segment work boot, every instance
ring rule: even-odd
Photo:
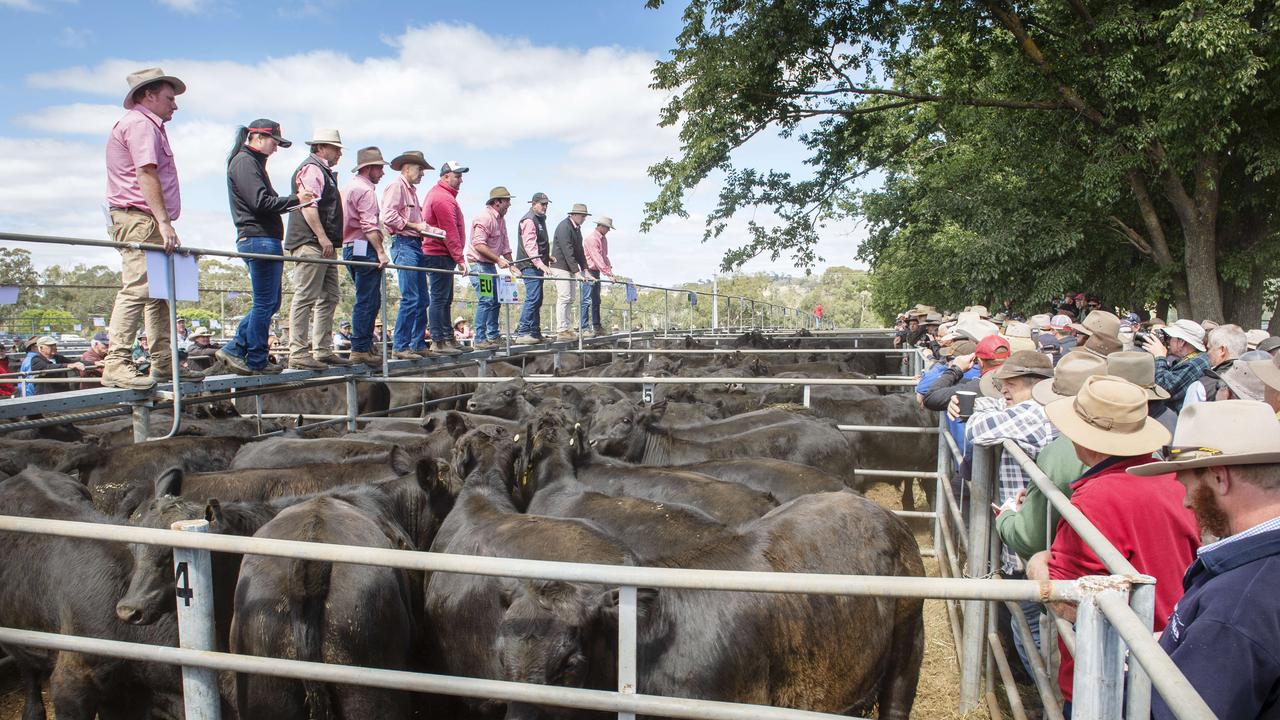
[[[577,338],[576,333],[570,330],[562,330],[556,334],[555,339],[563,341],[564,340],[573,340]]]
[[[430,347],[424,347],[422,348],[414,349],[412,352],[423,358],[434,358],[438,356]]]
[[[452,356],[460,354],[463,352],[456,342],[442,341],[437,341],[433,343],[432,349],[437,356],[441,355]]]
[[[593,331],[593,337],[604,337],[608,335],[608,334],[603,327],[596,327]]]
[[[215,354],[216,358],[235,374],[246,376],[255,374],[254,370],[250,368],[244,360],[227,352],[223,349],[218,349]]]
[[[422,356],[409,349],[403,349],[405,350],[395,351],[392,356],[394,359],[407,360],[419,360]]]
[[[179,381],[200,381],[210,374],[208,371],[195,370],[190,368],[179,366]],[[152,378],[159,382],[166,382],[172,380],[172,370],[170,366],[162,366],[152,365],[149,372]]]
[[[309,355],[300,355],[298,356],[289,358],[288,369],[311,370],[325,370],[329,366]]]
[[[284,369],[282,365],[269,361],[263,368],[253,371],[254,374],[265,375],[276,375],[281,373]]]
[[[127,363],[121,362],[105,365],[101,379],[103,386],[131,390],[147,390],[153,387],[157,383],[151,376],[141,373],[133,366]]]
[[[531,335],[517,335],[512,340],[513,344],[520,345],[529,345],[538,344],[541,340]]]
[[[370,352],[352,351],[350,358],[351,364],[364,364],[370,366],[382,365],[382,355]]]
[[[354,364],[349,360],[336,353],[331,353],[325,355],[315,357],[318,361],[327,365],[338,366],[349,366]]]

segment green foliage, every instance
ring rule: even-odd
[[[28,250],[17,248],[0,248],[0,285],[9,286],[15,286],[34,285],[38,279],[38,274],[31,262],[31,256]]]
[[[68,311],[51,308],[29,308],[19,313],[12,325],[16,332],[21,332],[33,334],[42,334],[47,332],[68,333],[75,331],[74,325],[83,322]]]

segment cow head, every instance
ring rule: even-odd
[[[116,605],[116,615],[123,622],[136,625],[148,625],[154,623],[163,615],[175,611],[173,552],[171,548],[162,545],[132,544],[129,549],[133,560],[133,567],[128,588]],[[128,524],[137,527],[169,529],[174,522],[203,518],[210,520],[211,532],[219,532],[223,524],[221,508],[217,500],[212,500],[207,504],[190,501],[160,490],[180,488],[181,470],[165,472],[157,481],[157,495],[132,514]]]
[[[635,461],[642,457],[650,429],[656,423],[660,421],[666,409],[666,401],[660,401],[649,406],[631,401],[620,401],[598,408],[591,419],[588,440],[591,448],[603,455]]]
[[[496,648],[503,680],[526,683],[572,687],[606,687],[616,683],[617,592],[596,586],[556,581],[524,581],[507,584],[503,600],[507,606],[498,633]],[[639,589],[637,605],[638,620],[648,619],[656,605],[657,591]],[[536,718],[540,713],[538,708],[512,703],[506,718]]]
[[[530,388],[523,379],[518,378],[508,381],[478,386],[467,404],[467,410],[472,413],[490,415],[507,419],[519,419],[537,398],[530,398]]]
[[[585,428],[571,416],[561,412],[539,411],[517,438],[521,456],[517,462],[517,473],[518,481],[513,494],[518,507],[526,507],[540,487],[563,476],[572,474],[576,466],[589,455]]]
[[[515,464],[519,454],[516,444],[505,429],[497,425],[483,424],[464,434],[457,442],[454,449],[451,466],[457,480],[461,481],[465,487],[466,482],[475,475],[483,473],[495,473],[506,481],[508,488],[514,481],[516,471]]]

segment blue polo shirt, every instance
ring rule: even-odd
[[[1178,603],[1159,642],[1218,717],[1235,719],[1280,719],[1280,518],[1273,519],[1239,534],[1202,548],[1183,580],[1185,594]],[[1153,693],[1152,717],[1160,720],[1176,717],[1157,692]]]

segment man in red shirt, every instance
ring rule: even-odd
[[[1139,572],[1156,578],[1155,631],[1161,631],[1182,593],[1181,576],[1194,559],[1201,540],[1194,514],[1183,505],[1183,489],[1172,472],[1141,478],[1126,473],[1127,468],[1151,462],[1151,453],[1170,442],[1170,432],[1147,415],[1147,391],[1114,375],[1090,376],[1076,395],[1049,403],[1044,409],[1053,425],[1073,442],[1077,456],[1089,469],[1072,486],[1071,501]],[[1027,577],[1036,581],[1076,579],[1088,575],[1107,575],[1111,573],[1067,522],[1060,520],[1051,549],[1035,554],[1028,563]],[[1068,704],[1072,697],[1074,662],[1060,641],[1062,660],[1058,680]],[[1054,611],[1073,622],[1075,606],[1055,603]]]
[[[463,250],[466,240],[465,223],[456,197],[468,168],[453,160],[442,164],[440,181],[427,192],[423,205],[424,221],[444,231],[445,238],[441,239],[429,236],[424,237],[422,245],[423,265],[433,269],[466,271]],[[455,276],[441,272],[428,273],[430,304],[428,311],[428,322],[434,348],[437,353],[456,354],[462,350],[454,336],[450,322]]]

